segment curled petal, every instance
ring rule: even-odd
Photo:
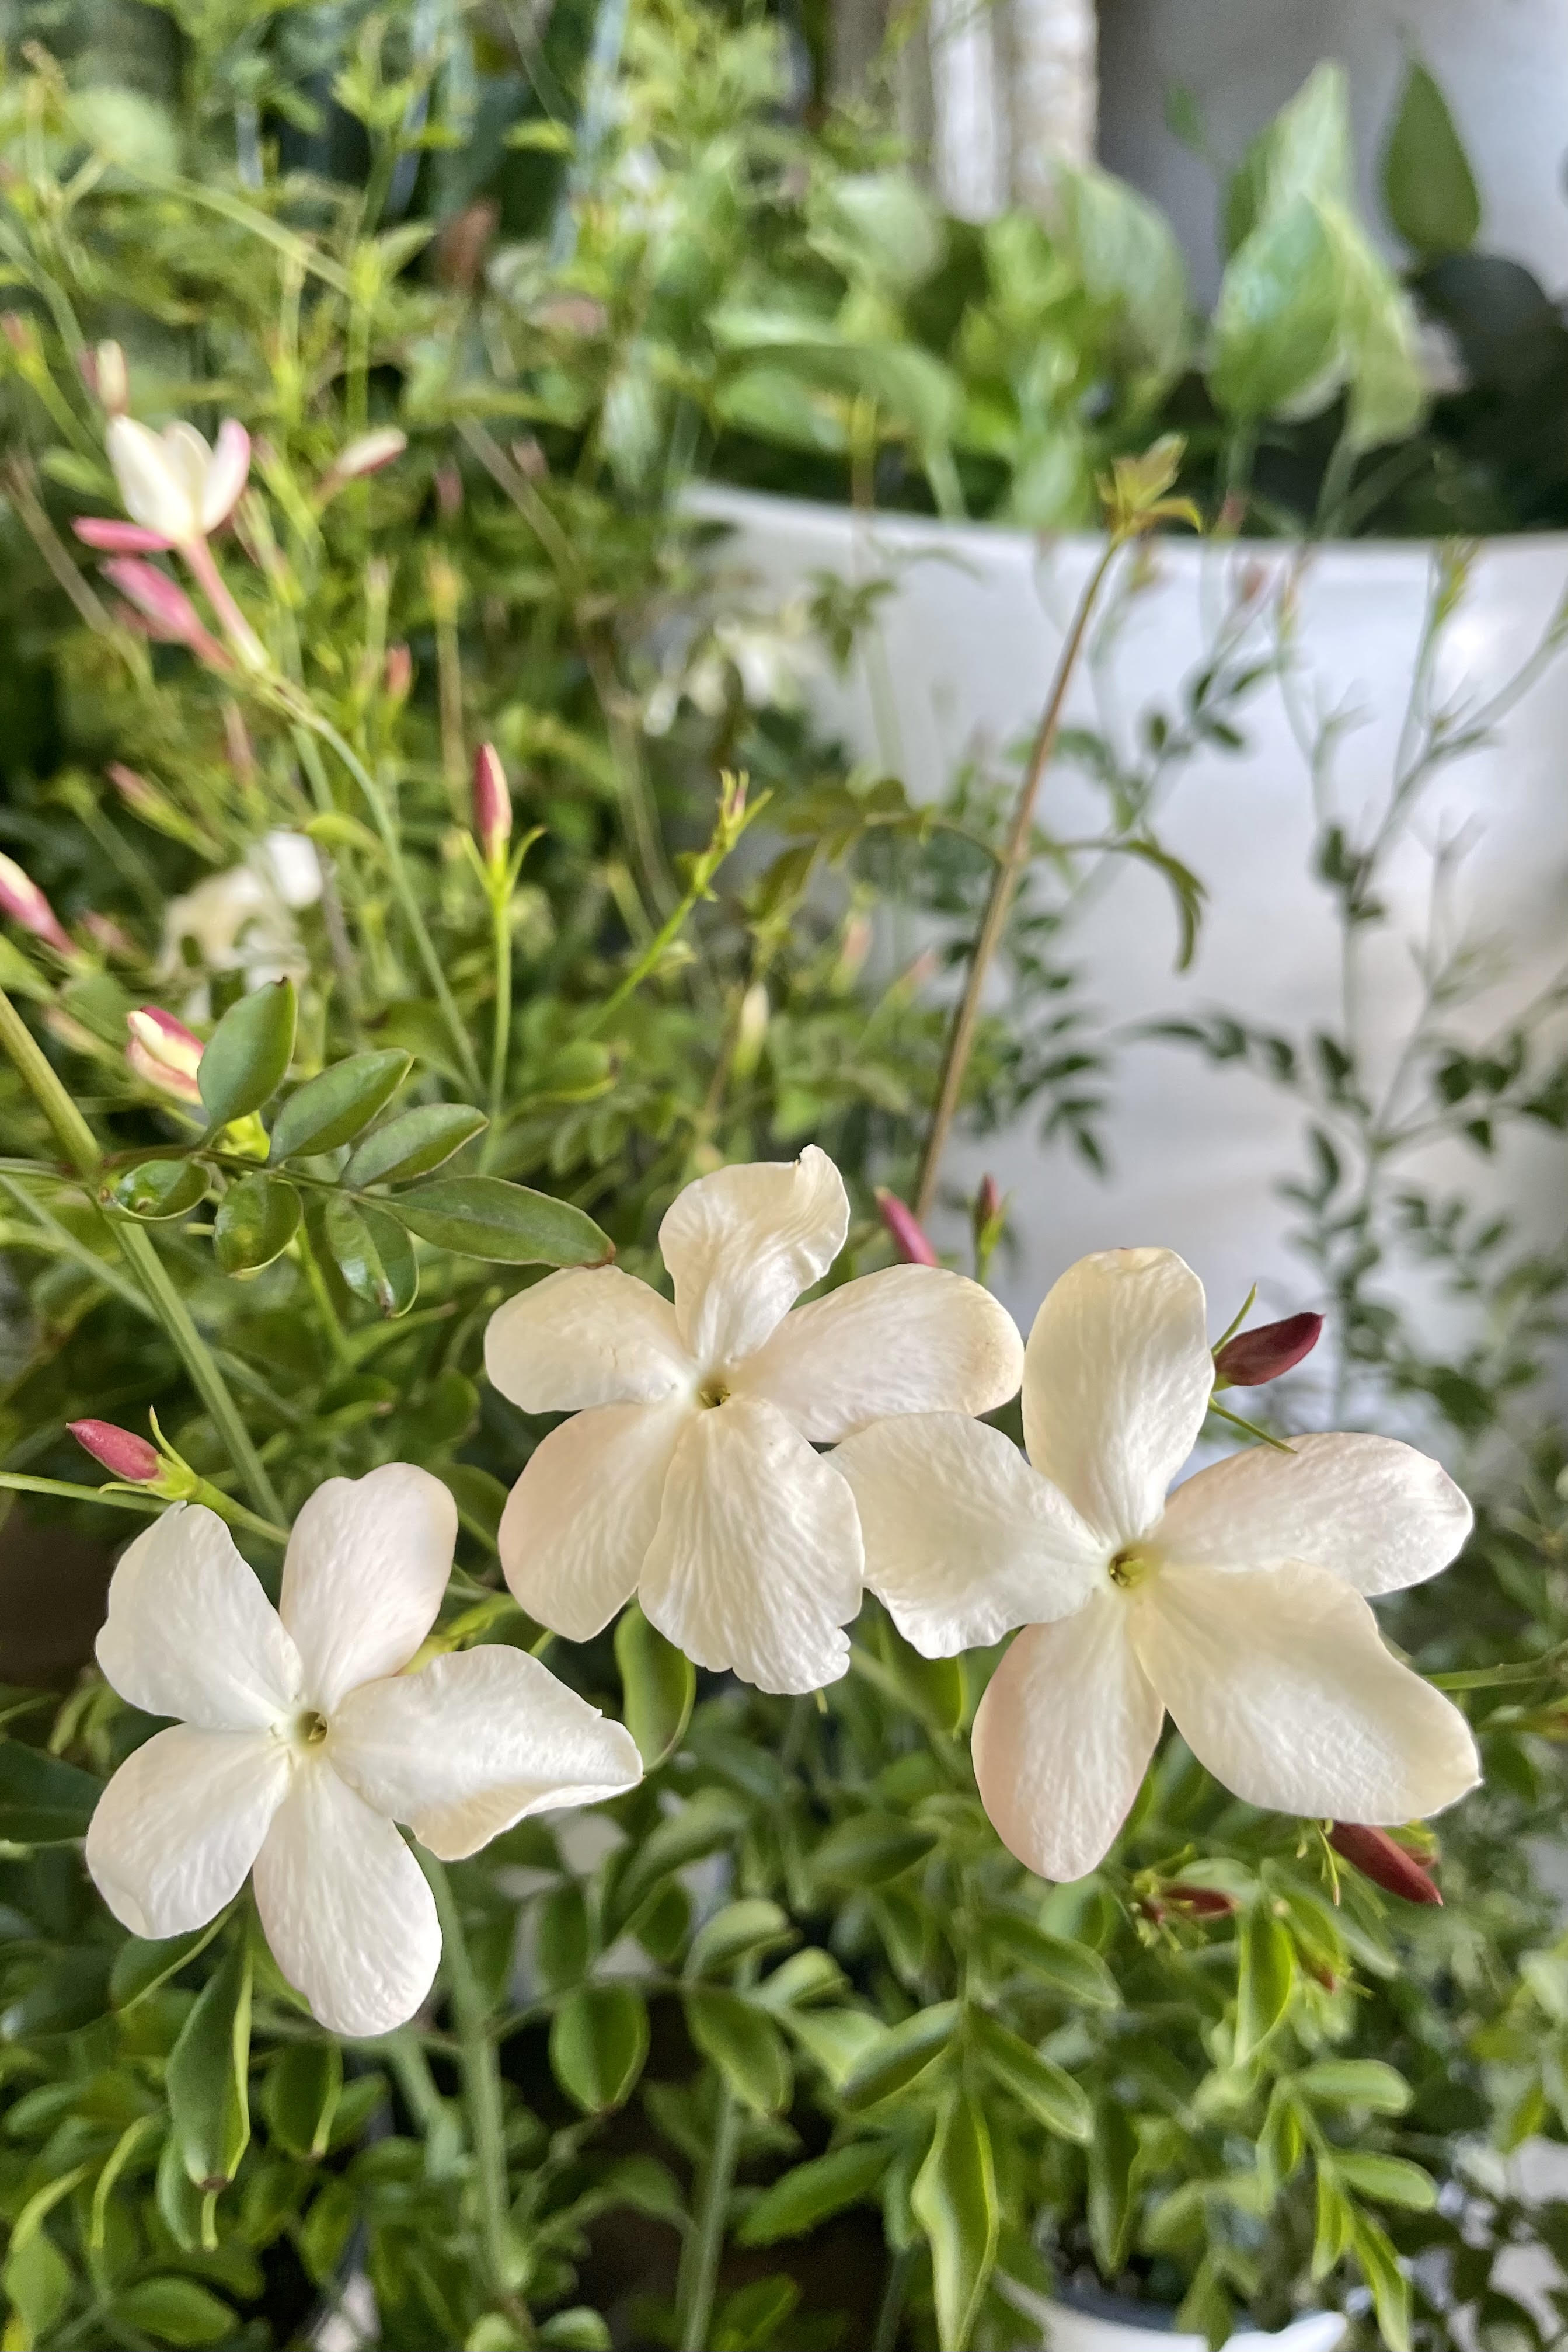
[[[1250,1803],[1288,1813],[1387,1824],[1440,1811],[1475,1785],[1480,1775],[1473,1738],[1460,1710],[1388,1653],[1367,1602],[1329,1570],[1299,1566],[1263,1571],[1227,1571],[1184,1566],[1161,1570],[1133,1597],[1134,1638],[1141,1663],[1195,1756],[1223,1785]]]
[[[168,436],[160,436],[129,415],[112,416],[106,430],[107,450],[124,507],[132,520],[174,544],[185,543],[197,535],[200,478],[192,465],[189,448]],[[205,443],[187,426],[183,431],[199,445],[205,460]]]
[[[614,1403],[655,1402],[692,1383],[696,1370],[679,1339],[673,1307],[652,1288],[616,1266],[558,1271],[508,1300],[491,1318],[485,1335],[486,1370],[495,1388],[527,1412],[571,1412]]]
[[[450,1572],[458,1521],[450,1490],[425,1470],[399,1463],[384,1465],[356,1480],[333,1477],[316,1489],[297,1517],[286,1555],[279,1613],[299,1646],[310,1703],[329,1716],[353,1685],[401,1670],[421,1644],[435,1620]]]
[[[1026,1348],[1023,1391],[1024,1430],[1030,1460],[1115,1547],[1134,1541],[1159,1518],[1168,1486],[1190,1454],[1205,1418],[1214,1380],[1202,1284],[1178,1255],[1166,1249],[1110,1250],[1081,1259],[1057,1282],[1039,1310]]]
[[[1474,1517],[1467,1498],[1437,1462],[1397,1441],[1369,1433],[1316,1434],[1293,1441],[1288,1454],[1258,1445],[1200,1472],[1172,1495],[1157,1537],[1161,1554],[1176,1562],[1217,1569],[1271,1569],[1300,1560],[1331,1570],[1363,1594],[1375,1595],[1407,1587],[1434,1577],[1457,1555],[1469,1533]]]
[[[287,1797],[276,1814],[255,1864],[254,1889],[262,1927],[282,1973],[328,2031],[355,2039],[377,2036],[408,2021],[429,1992],[440,1958],[441,1936],[433,1896],[422,1871],[393,1822],[372,1808],[322,1760],[297,1770]]]
[[[1104,1565],[1104,1548],[1058,1490],[1031,1469],[1004,1433],[962,1414],[915,1414],[876,1423],[842,1444],[831,1458],[857,1498],[865,1549],[867,1585],[886,1603],[900,1633],[925,1656],[950,1656],[972,1647],[988,1646],[1019,1625],[1050,1622],[1080,1607]]]
[[[813,1144],[794,1162],[727,1166],[688,1185],[668,1210],[658,1233],[661,1254],[674,1283],[678,1328],[688,1350],[706,1369],[733,1365],[761,1346],[801,1293],[825,1275],[843,1246],[848,1229],[849,1203],[839,1171],[825,1153]]]
[[[539,1661],[514,1648],[493,1645],[437,1659],[417,1673],[363,1685],[348,1696],[331,1723],[330,1763],[377,1811],[407,1823],[424,1844],[446,1861],[467,1857],[523,1816],[549,1808],[591,1804],[625,1792],[641,1779],[641,1757],[630,1734],[563,1685]]]
[[[254,1573],[238,1552],[225,1523],[203,1505],[175,1505],[136,1538],[119,1560],[110,1585],[107,1621],[97,1639],[96,1657],[107,1679],[124,1699],[147,1712],[216,1730],[265,1729],[300,1701],[301,1673],[299,1654]]]
[[[678,1441],[689,1420],[689,1408],[679,1402],[666,1405],[606,1405],[579,1413],[549,1434],[535,1451],[510,1496],[499,1529],[499,1549],[508,1585],[521,1607],[540,1622],[574,1642],[589,1640],[631,1599],[659,1521],[667,1476]]]
[[[124,554],[142,554],[165,550],[174,544],[166,535],[141,525],[108,518],[80,518],[72,522],[73,532],[83,543],[100,551]]]
[[[248,475],[251,452],[250,437],[245,428],[232,418],[224,420],[199,488],[199,515],[204,533],[215,531],[228,517],[243,492]]]
[[[1110,1849],[1138,1793],[1159,1736],[1164,1711],[1132,1651],[1126,1609],[1120,1596],[1106,1591],[1058,1623],[1027,1628],[1018,1635],[988,1685],[975,1716],[972,1756],[981,1799],[1004,1843],[1028,1868],[1047,1880],[1072,1881],[1093,1870]]]
[[[110,1779],[94,1811],[85,1843],[86,1866],[111,1912],[134,1935],[157,1941],[205,1926],[239,1891],[288,1789],[287,1748],[268,1732],[216,1732],[178,1725],[157,1734],[132,1753]]]
[[[944,1269],[910,1265],[866,1275],[789,1313],[759,1351],[737,1364],[730,1377],[736,1391],[768,1398],[814,1443],[835,1443],[889,1415],[947,1412],[982,1415],[1016,1394],[1023,1369],[1023,1344],[1007,1310],[976,1282]]]
[[[774,1408],[760,1400],[736,1396],[721,1407],[695,1413],[687,1423],[668,1472],[658,1525],[643,1569],[638,1595],[647,1618],[699,1665],[733,1672],[767,1692],[806,1693],[843,1675],[848,1665],[848,1643],[839,1629],[858,1612],[864,1560],[858,1517],[850,1488]]]

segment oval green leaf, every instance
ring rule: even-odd
[[[247,1949],[240,1940],[200,1992],[168,2059],[165,2078],[172,2133],[189,2181],[207,2193],[220,2189],[234,2179],[250,2136],[248,2094],[251,1997],[251,1973]]]
[[[145,1223],[184,1217],[200,1202],[207,1191],[208,1178],[203,1167],[193,1160],[149,1160],[124,1172],[115,1182],[109,1196],[118,1208]]]
[[[683,1997],[688,2029],[697,2048],[714,2064],[742,2105],[760,2117],[778,2114],[787,2106],[793,2085],[793,2066],[783,2037],[772,2020],[736,1993],[715,1988],[694,1989]]]
[[[319,2162],[331,2146],[333,2124],[344,2086],[342,2050],[334,2041],[287,2042],[273,2056],[263,2084],[260,2105],[271,2139],[301,2161]]]
[[[590,1986],[569,1998],[557,2011],[552,2026],[549,2046],[551,2066],[562,2088],[585,2114],[602,2114],[623,2105],[634,2088],[647,2055],[649,2032],[646,2005],[641,1996],[624,1983]]]
[[[614,1245],[590,1217],[570,1204],[494,1176],[443,1178],[388,1202],[387,1206],[417,1236],[454,1254],[502,1264],[546,1264],[556,1266],[599,1265],[614,1256]]]
[[[7,1738],[0,1741],[0,1840],[25,1845],[60,1843],[84,1835],[103,1784],[91,1774],[20,1741]]]
[[[399,1088],[412,1066],[412,1058],[399,1048],[363,1053],[324,1070],[300,1087],[282,1107],[272,1130],[269,1157],[276,1161],[298,1155],[327,1152],[353,1140]]]
[[[624,1719],[637,1744],[647,1772],[658,1768],[678,1745],[689,1719],[695,1696],[695,1668],[689,1660],[652,1626],[634,1601],[624,1612],[616,1629],[614,1647],[622,1680]]]
[[[1401,236],[1425,259],[1466,251],[1472,246],[1481,224],[1480,198],[1469,161],[1441,89],[1423,64],[1412,59],[1384,160],[1383,188],[1390,219]]]
[[[436,1104],[405,1110],[376,1129],[357,1145],[344,1171],[343,1181],[359,1190],[382,1181],[408,1180],[432,1172],[488,1126],[486,1116],[472,1106],[462,1104]]]
[[[937,1833],[894,1814],[867,1811],[842,1822],[826,1834],[811,1857],[815,1875],[828,1882],[864,1887],[887,1884],[924,1859],[937,1844]]]
[[[1087,2146],[1093,2133],[1093,2110],[1086,2093],[1069,2074],[984,2012],[973,2011],[970,2021],[974,2046],[989,2074],[1047,2130],[1060,2137]]]
[[[822,2221],[870,2196],[885,2175],[893,2151],[888,2141],[856,2141],[800,2165],[773,2182],[745,2212],[735,2236],[744,2245],[762,2246],[810,2231]]]
[[[203,1052],[197,1076],[202,1101],[213,1128],[221,1127],[260,1108],[274,1094],[285,1076],[293,1053],[297,1012],[294,984],[285,978],[241,997],[221,1019]]]
[[[353,1295],[376,1307],[384,1317],[394,1318],[408,1311],[418,1292],[417,1257],[407,1234],[391,1215],[367,1202],[359,1204],[340,1195],[330,1200],[323,1220],[327,1244],[346,1285]]]
[[[214,1247],[219,1265],[229,1274],[252,1273],[274,1262],[288,1247],[300,1225],[301,1212],[300,1196],[291,1184],[258,1172],[243,1177],[227,1190],[218,1208],[214,1229]]]
[[[930,2246],[939,2342],[942,2352],[963,2352],[993,2272],[1000,2227],[990,2135],[978,2100],[963,2092],[946,2107],[911,2192],[910,2208]]]
[[[952,2040],[959,2021],[959,2003],[947,2000],[925,2009],[880,2034],[850,2068],[839,2086],[840,2101],[853,2113],[905,2089],[938,2060]]]

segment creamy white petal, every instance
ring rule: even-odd
[[[423,1873],[393,1822],[366,1804],[322,1759],[299,1769],[255,1863],[254,1889],[262,1927],[282,1973],[329,2031],[356,2039],[379,2035],[408,2021],[430,1990],[441,1954],[441,1937],[433,1897]]]
[[[579,1413],[546,1436],[531,1456],[508,1498],[499,1530],[499,1549],[508,1585],[521,1607],[541,1622],[573,1641],[585,1641],[603,1629],[632,1596],[657,1528],[670,1461],[694,1409],[682,1401],[665,1405],[614,1404]]]
[[[689,1353],[707,1370],[731,1366],[763,1345],[799,1295],[825,1274],[845,1244],[850,1209],[841,1176],[833,1162],[816,1146],[808,1146],[795,1162],[766,1162],[724,1167],[688,1185],[675,1199],[660,1225],[659,1246],[674,1285],[678,1326]]]
[[[696,1369],[679,1339],[673,1307],[650,1286],[614,1266],[558,1271],[510,1299],[490,1318],[485,1336],[485,1368],[494,1387],[527,1412],[575,1412],[605,1404],[654,1402],[692,1385]]]
[[[1276,1811],[1368,1823],[1396,1823],[1442,1810],[1475,1785],[1480,1774],[1474,1741],[1458,1708],[1391,1656],[1366,1601],[1329,1570],[1295,1566],[1264,1572],[1166,1567],[1149,1579],[1133,1598],[1134,1640],[1142,1665],[1195,1756],[1224,1786],[1251,1803]]]
[[[900,1265],[852,1280],[824,1297],[792,1310],[759,1350],[734,1367],[732,1386],[773,1402],[815,1443],[835,1443],[886,1416],[948,1412],[980,1415],[1016,1394],[1023,1369],[1023,1344],[1010,1315],[981,1285],[946,1269]]]
[[[1057,1282],[1039,1310],[1027,1344],[1022,1389],[1026,1445],[1034,1466],[1064,1490],[1080,1513],[1116,1546],[1133,1541],[1159,1518],[1166,1490],[1190,1453],[1202,1427],[1214,1380],[1203,1287],[1194,1273],[1171,1250],[1143,1248],[1107,1251],[1081,1259]]]
[[[638,1596],[648,1619],[700,1666],[733,1672],[767,1692],[799,1693],[816,1689],[847,1672],[849,1645],[840,1628],[856,1615],[861,1600],[863,1556],[856,1505],[847,1485],[771,1404],[737,1396],[721,1408],[698,1412],[687,1424],[669,1470],[660,1519],[642,1572]]]
[[[362,1685],[346,1698],[331,1723],[327,1760],[377,1811],[407,1823],[423,1843],[445,1861],[467,1857],[526,1814],[552,1807],[591,1804],[622,1793],[641,1780],[642,1767],[636,1743],[623,1725],[606,1718],[527,1654],[511,1646],[493,1645],[437,1658],[417,1673]]]
[[[171,541],[184,541],[195,536],[196,512],[180,467],[161,437],[128,415],[111,418],[106,432],[107,450],[125,509],[134,521]]]
[[[1058,1623],[1026,1628],[1004,1657],[977,1708],[971,1746],[977,1786],[987,1814],[1008,1849],[1034,1873],[1049,1880],[1072,1881],[1091,1872],[1109,1851],[1137,1795],[1159,1736],[1164,1711],[1133,1654],[1127,1608],[1120,1595],[1106,1589]]]
[[[137,1937],[160,1940],[205,1926],[239,1891],[288,1790],[289,1767],[285,1744],[264,1731],[211,1731],[180,1725],[160,1732],[133,1752],[110,1779],[95,1809],[85,1841],[85,1861],[96,1885],[115,1916]]]
[[[177,420],[165,427],[161,438],[165,462],[174,478],[179,483],[191,514],[194,531],[202,529],[201,509],[205,488],[213,463],[213,451],[203,435],[185,420]]]
[[[458,1526],[456,1506],[449,1490],[431,1475],[408,1464],[390,1464],[356,1479],[330,1478],[314,1492],[297,1517],[286,1556],[279,1613],[300,1648],[310,1704],[330,1715],[346,1691],[361,1682],[398,1671],[411,1658],[434,1623],[450,1573]]]
[[[203,479],[199,499],[199,517],[204,532],[212,532],[227,518],[242,493],[247,478],[251,449],[248,433],[232,417],[223,423]]]
[[[1414,1585],[1437,1574],[1461,1549],[1474,1517],[1465,1496],[1437,1462],[1400,1442],[1371,1434],[1316,1434],[1292,1441],[1289,1454],[1259,1444],[1195,1475],[1172,1496],[1158,1533],[1159,1552],[1169,1559],[1217,1569],[1266,1570],[1297,1560],[1331,1570],[1363,1594],[1374,1595]]]
[[[125,1700],[147,1712],[216,1729],[264,1728],[296,1704],[302,1685],[300,1659],[255,1573],[241,1557],[224,1521],[203,1505],[174,1505],[134,1540],[121,1557],[110,1580],[107,1620],[97,1639],[96,1655],[106,1678]]]
[[[846,1441],[830,1458],[855,1493],[865,1545],[865,1583],[884,1601],[900,1632],[925,1656],[951,1656],[971,1647],[988,1646],[1019,1625],[1049,1622],[1079,1608],[1106,1568],[1105,1546],[1055,1487],[1030,1468],[1014,1444],[994,1428],[956,1413],[917,1413],[880,1422]]]

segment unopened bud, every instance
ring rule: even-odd
[[[516,438],[510,445],[510,456],[520,473],[529,481],[539,481],[549,474],[549,463],[542,446],[533,436]]]
[[[460,512],[463,503],[463,487],[461,475],[455,464],[446,463],[437,468],[434,478],[438,512],[444,520],[454,520]]]
[[[439,283],[464,291],[471,289],[479,278],[488,247],[500,223],[500,208],[493,199],[483,199],[445,221],[435,242],[435,272]]]
[[[1372,1882],[1396,1897],[1417,1905],[1442,1905],[1443,1897],[1429,1872],[1384,1831],[1373,1826],[1334,1822],[1329,1832],[1329,1843],[1335,1852]]]
[[[73,953],[72,944],[42,890],[11,858],[0,854],[0,911],[65,957]]]
[[[879,1214],[894,1244],[896,1255],[906,1264],[938,1267],[941,1261],[934,1248],[910,1209],[900,1199],[885,1188],[879,1187],[875,1194]]]
[[[173,579],[155,565],[134,557],[116,558],[103,565],[105,573],[143,623],[148,634],[164,642],[184,644],[210,666],[228,668],[228,657],[204,626],[191,601]]]
[[[165,1467],[163,1458],[148,1441],[110,1423],[85,1418],[67,1424],[69,1433],[82,1448],[117,1479],[130,1484],[151,1485],[160,1482]]]
[[[82,927],[102,954],[128,961],[138,961],[139,951],[135,943],[120,923],[94,909],[82,919]]]
[[[1215,1351],[1216,1385],[1250,1387],[1269,1382],[1295,1367],[1314,1349],[1321,1334],[1324,1319],[1320,1313],[1304,1312],[1234,1335]]]
[[[244,783],[253,783],[257,775],[257,765],[253,745],[242,713],[237,704],[226,698],[222,708],[222,719],[228,758],[237,776]]]
[[[37,335],[29,321],[19,313],[9,310],[0,314],[0,332],[18,357],[26,358],[30,356],[36,345]]]
[[[874,940],[874,926],[868,914],[859,910],[850,915],[845,924],[838,955],[834,965],[829,985],[835,993],[847,993],[854,985],[865,964]]]
[[[92,354],[83,353],[83,372],[102,407],[111,416],[126,414],[129,404],[128,373],[124,352],[116,341],[105,341],[99,343]]]
[[[410,647],[405,643],[398,642],[390,646],[385,655],[384,667],[384,687],[387,698],[400,706],[405,700],[411,689],[413,676],[413,664]]]
[[[358,436],[340,451],[318,486],[318,495],[330,496],[343,484],[379,470],[400,457],[407,446],[407,436],[396,427],[382,427]]]
[[[134,1073],[149,1083],[191,1106],[200,1106],[201,1098],[197,1076],[203,1053],[202,1043],[184,1024],[162,1008],[149,1005],[131,1011],[126,1017],[131,1035],[125,1059]]]
[[[771,1003],[765,984],[759,981],[751,984],[742,997],[736,1025],[735,1042],[731,1063],[731,1075],[733,1081],[743,1084],[753,1074],[759,1062],[771,1016]]]
[[[1195,1919],[1217,1918],[1234,1915],[1239,1907],[1236,1898],[1220,1890],[1179,1882],[1167,1885],[1162,1891],[1162,1899],[1167,1905]]]
[[[511,803],[504,770],[496,748],[489,742],[481,745],[475,757],[472,791],[475,835],[483,861],[493,869],[502,862],[510,838],[512,820]]]

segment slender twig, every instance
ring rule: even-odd
[[[422,1849],[416,1855],[431,1885],[441,1927],[446,1968],[459,2044],[466,2105],[479,2179],[482,2251],[489,2291],[516,2318],[522,2311],[509,2283],[510,2194],[500,2078],[490,2010],[475,1972],[463,1929],[460,1910],[443,1865]]]
[[[727,2082],[721,2079],[711,2145],[702,2172],[695,2227],[682,2249],[677,2292],[677,2326],[679,2352],[708,2352],[731,2193],[739,2149],[741,2119],[739,2105]]]
[[[942,1155],[960,1101],[990,967],[1003,937],[1017,884],[1030,852],[1035,808],[1040,783],[1057,744],[1067,697],[1099,596],[1123,541],[1112,534],[1083,593],[1060,656],[1017,799],[1007,842],[996,871],[972,955],[964,988],[950,1033],[939,1092],[921,1163],[914,1205],[917,1219],[928,1216],[933,1202]]]

